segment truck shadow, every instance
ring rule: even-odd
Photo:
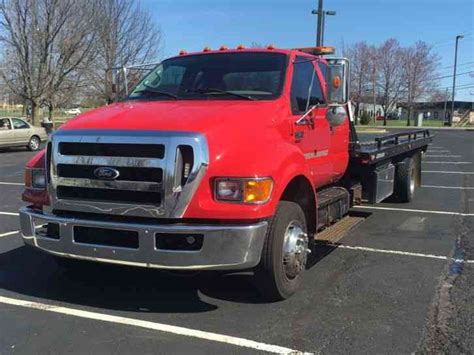
[[[74,271],[68,271],[58,266],[53,257],[28,247],[23,246],[4,253],[0,254],[0,288],[12,292],[30,297],[84,306],[131,312],[156,313],[198,313],[214,311],[219,307],[206,298],[208,297],[225,301],[252,304],[267,303],[259,294],[252,272],[226,273],[209,272],[196,274],[162,272],[164,271],[91,263],[86,263]],[[336,246],[318,245],[310,256],[308,268],[312,268],[322,259],[334,250]]]
[[[52,257],[27,247],[21,247],[0,255],[0,288],[22,295],[66,303],[114,310],[149,313],[196,313],[213,311],[218,307],[203,301],[198,293],[200,278],[179,276],[154,270],[130,268],[101,264],[88,264],[76,272],[67,272],[58,266]]]
[[[258,288],[253,277],[253,272],[247,272],[222,274],[215,280],[204,285],[205,287],[201,288],[201,292],[211,297],[231,302],[246,303],[251,303],[255,304],[260,303],[268,303],[259,295]],[[338,247],[336,245],[320,242],[316,242],[312,251],[308,258],[307,271],[315,267],[317,263],[323,259]],[[306,273],[306,277],[311,276]]]

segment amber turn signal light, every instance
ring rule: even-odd
[[[273,187],[273,180],[270,178],[218,178],[215,182],[215,196],[217,200],[228,202],[252,204],[260,204],[268,202],[270,200]]]
[[[244,192],[243,194],[244,202],[249,203],[265,203],[270,199],[273,186],[273,181],[270,179],[261,179],[257,180],[248,180],[244,182]]]

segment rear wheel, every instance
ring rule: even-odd
[[[306,267],[308,250],[308,239],[305,215],[303,211],[299,205],[293,202],[285,201],[281,201],[273,218],[268,229],[262,255],[261,262],[255,271],[258,286],[264,298],[269,301],[276,301],[286,299],[296,292],[302,282],[304,272]]]
[[[410,202],[414,196],[416,183],[416,167],[415,160],[411,157],[406,157],[402,162],[398,163],[396,167],[395,186],[395,192],[397,197],[400,202]]]
[[[28,146],[27,146],[30,151],[37,151],[40,147],[41,142],[38,136],[32,136],[29,141]]]

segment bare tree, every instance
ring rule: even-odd
[[[355,110],[355,116],[359,117],[360,105],[364,96],[366,96],[366,92],[368,88],[370,75],[369,71],[370,69],[370,54],[371,50],[366,42],[358,42],[343,51],[343,55],[349,58],[351,62],[351,84],[350,82],[351,90],[351,99],[354,104]]]
[[[384,121],[385,126],[387,123],[387,117],[389,109],[394,107],[398,101],[402,87],[403,79],[402,71],[403,65],[403,51],[398,41],[392,38],[387,40],[377,48],[376,65],[378,74],[377,83],[381,106],[383,111]]]
[[[405,105],[408,111],[407,126],[410,126],[410,119],[414,104],[418,100],[428,93],[431,88],[435,86],[436,68],[438,67],[439,57],[432,52],[432,47],[425,42],[419,41],[412,46],[405,49],[404,50],[402,65],[405,97]]]
[[[111,89],[112,75],[111,68],[144,63],[156,58],[158,53],[161,39],[161,32],[148,12],[141,9],[140,2],[132,0],[101,0],[98,4],[98,10],[95,17],[97,32],[97,57],[88,75],[94,94],[106,102],[110,102],[114,97]]]
[[[255,49],[262,49],[267,47],[259,42],[257,42],[253,41],[250,46],[250,48]]]
[[[54,104],[54,95],[81,66],[92,52],[94,33],[91,13],[94,13],[94,0],[3,0],[0,4],[0,40],[7,66],[0,71],[0,76],[11,91],[22,98],[32,106],[32,122],[38,125],[38,110],[41,104],[49,103],[52,108]]]
[[[443,90],[435,88],[436,89],[433,89],[428,93],[430,102],[441,102],[449,100],[450,94],[449,96],[448,90]]]

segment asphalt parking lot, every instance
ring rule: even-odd
[[[285,302],[266,304],[261,302],[249,274],[222,275],[211,278],[174,275],[151,270],[131,269],[100,265],[87,266],[82,273],[70,274],[60,269],[50,257],[24,247],[20,236],[17,212],[21,202],[23,166],[32,153],[21,150],[1,151],[0,159],[0,354],[99,353],[103,354],[154,353],[221,353],[240,354],[296,351],[327,354],[348,353],[471,353],[474,348],[474,227],[474,132],[439,130],[423,161],[423,184],[412,203],[402,204],[388,202],[355,209],[366,214],[366,220],[336,245],[319,245],[313,254],[303,290]]]

